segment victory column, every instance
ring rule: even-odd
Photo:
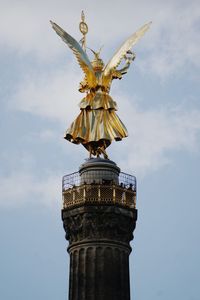
[[[130,300],[129,257],[131,251],[130,242],[132,240],[137,218],[136,201],[136,177],[121,172],[115,162],[109,159],[105,149],[114,141],[119,141],[128,136],[127,130],[117,114],[117,104],[109,95],[112,79],[121,79],[128,69],[135,56],[131,49],[149,28],[150,23],[146,24],[128,38],[105,66],[100,56],[100,51],[91,50],[95,57],[91,62],[86,52],[86,36],[88,29],[83,11],[79,28],[83,37],[79,43],[59,26],[51,21],[52,27],[73,52],[85,75],[84,79],[80,82],[79,91],[86,94],[80,103],[80,113],[74,121],[66,131],[64,138],[75,144],[82,144],[89,153],[89,158],[79,167],[79,171],[63,177],[63,203],[62,216],[63,224],[66,234],[66,238],[69,242],[68,250],[70,257],[69,300]],[[122,68],[116,69],[123,62]]]

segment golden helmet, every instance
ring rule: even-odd
[[[95,70],[102,70],[104,66],[104,64],[103,60],[99,57],[100,51],[99,52],[95,52],[95,51],[91,49],[91,50],[94,54],[94,58],[91,62],[92,65]]]

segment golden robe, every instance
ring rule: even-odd
[[[120,119],[116,113],[117,107],[116,101],[115,103],[108,93],[99,90],[97,91],[88,93],[85,98],[83,98],[79,105],[81,111],[77,118],[74,121],[66,132],[64,138],[68,140],[73,143],[77,144],[81,143],[90,152],[90,145],[96,151],[98,147],[102,147],[106,148],[110,145],[113,140],[119,141],[120,140],[128,135],[127,130],[125,126]]]

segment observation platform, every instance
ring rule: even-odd
[[[70,209],[74,207],[78,207],[84,205],[115,205],[121,207],[132,209],[136,209],[136,177],[125,173],[121,172],[118,166],[112,161],[107,159],[97,158],[89,159],[84,163],[80,166],[79,171],[64,176],[62,183],[63,209]]]

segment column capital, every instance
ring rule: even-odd
[[[84,206],[72,209],[62,209],[62,216],[63,224],[66,234],[66,239],[69,240],[69,247],[80,244],[90,243],[96,241],[101,242],[103,241],[120,244],[129,247],[129,243],[133,238],[133,232],[135,228],[136,224],[137,216],[137,210],[118,207],[115,205],[109,205],[99,206],[92,205],[88,206]]]

